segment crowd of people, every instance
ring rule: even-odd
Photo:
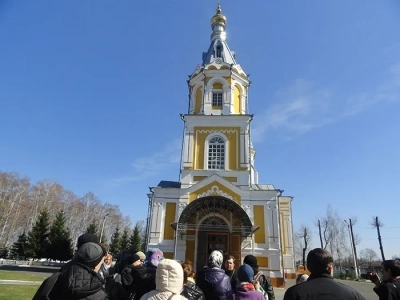
[[[97,235],[83,234],[78,238],[77,249],[73,259],[65,265],[57,272],[44,281],[32,300],[47,299],[70,300],[86,299],[91,300],[207,300],[275,300],[274,290],[269,277],[264,275],[259,269],[256,256],[246,255],[242,264],[236,268],[234,256],[224,256],[222,252],[215,250],[210,255],[206,266],[195,272],[192,262],[187,260],[182,262],[165,258],[162,251],[158,249],[149,249],[146,253],[140,252],[132,253],[128,251],[120,254],[115,266],[107,244],[100,244]],[[353,289],[333,279],[333,258],[326,250],[318,248],[310,251],[307,257],[307,267],[311,273],[309,277],[305,275],[299,277],[295,286],[291,287],[285,292],[284,300],[305,299],[344,299],[365,300],[363,296]],[[378,295],[380,300],[387,299],[400,299],[400,260],[385,261],[383,265],[385,280],[375,279],[375,291]]]

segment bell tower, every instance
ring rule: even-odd
[[[274,286],[283,286],[285,277],[295,278],[291,214],[291,205],[293,197],[282,195],[283,191],[270,184],[259,184],[257,171],[254,166],[255,151],[251,141],[251,122],[253,118],[248,109],[248,92],[251,82],[248,75],[238,63],[235,53],[229,48],[226,37],[227,18],[223,14],[219,4],[215,14],[211,19],[211,30],[210,43],[207,51],[203,53],[201,62],[187,80],[190,98],[187,114],[180,115],[184,123],[179,182],[162,180],[150,189],[146,244],[148,248],[160,248],[164,253],[164,257],[192,261],[198,270],[206,265],[209,254],[215,249],[235,257],[240,262],[248,253],[256,256],[260,269],[270,278]]]
[[[187,82],[190,93],[188,114],[182,115],[185,125],[185,130],[182,154],[181,179],[182,186],[189,186],[213,174],[217,174],[242,187],[257,183],[258,176],[253,164],[255,153],[250,138],[250,124],[252,117],[248,111],[248,90],[251,83],[246,73],[237,62],[235,52],[231,51],[226,40],[226,30],[227,18],[222,14],[221,5],[217,6],[216,13],[211,19],[211,29],[210,44],[207,51],[202,54],[202,64],[197,66]]]

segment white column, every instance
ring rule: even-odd
[[[203,114],[210,115],[211,113],[211,100],[212,96],[211,91],[213,90],[207,87],[205,90],[204,95],[204,99],[203,106],[204,104],[202,111],[205,113]]]
[[[222,113],[225,115],[231,114],[234,113],[232,100],[232,96],[233,92],[229,85],[224,85],[223,88],[224,101],[223,105],[223,109]]]
[[[189,162],[189,135],[187,131],[186,130],[184,138],[183,153],[183,160],[184,164]]]
[[[194,148],[193,138],[194,134],[193,133],[193,127],[189,128],[187,128],[188,134],[188,152],[188,162],[193,163],[193,146]]]
[[[245,133],[246,129],[244,128],[243,130],[241,127],[240,132],[240,146],[239,144],[240,150],[240,165],[245,164],[245,154],[244,150],[245,142]]]
[[[241,95],[241,113],[244,114],[246,113],[246,95]]]

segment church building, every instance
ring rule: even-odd
[[[274,286],[283,286],[285,278],[295,278],[291,204],[293,197],[282,195],[283,191],[270,184],[259,184],[255,163],[256,152],[251,141],[251,123],[253,116],[248,109],[248,91],[251,83],[246,73],[236,60],[235,52],[230,50],[226,40],[226,19],[219,4],[216,13],[211,20],[211,41],[207,52],[203,52],[201,64],[197,66],[188,81],[190,96],[188,113],[181,116],[184,127],[179,182],[169,181],[161,181],[157,186],[150,188],[147,230],[147,248],[161,248],[165,257],[182,261],[187,259],[193,262],[197,271],[206,265],[209,254],[214,250],[219,250],[236,258],[236,267],[240,265],[247,253],[256,256],[261,270],[270,277]]]

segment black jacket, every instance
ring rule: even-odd
[[[196,275],[196,283],[201,290],[203,291],[204,295],[207,300],[224,300],[228,298],[232,293],[232,289],[230,281],[230,278],[226,275],[224,270],[219,268],[207,268],[207,267],[200,270]]]
[[[194,282],[189,281],[183,286],[182,290],[181,295],[185,297],[189,300],[205,300],[203,292]]]
[[[155,276],[156,271],[156,267],[150,266],[145,266],[141,265],[137,266],[127,265],[121,273],[121,281],[124,288],[130,293],[134,295],[134,300],[139,300],[142,296],[148,292],[156,289]]]
[[[75,261],[74,263],[63,269],[52,291],[49,295],[51,299],[68,300],[76,300],[80,299],[93,300],[104,300],[108,299],[105,291],[103,287],[104,282],[98,274],[88,267]]]
[[[296,285],[289,288],[286,292],[284,296],[284,300],[295,300],[308,299],[329,300],[333,299],[348,300],[366,300],[362,295],[352,288],[339,282],[334,280],[331,276],[327,274],[323,274],[316,276],[311,274],[307,281]]]
[[[377,286],[373,289],[378,296],[379,296],[379,300],[400,300],[400,279],[396,280],[391,280],[385,281],[381,284]]]

